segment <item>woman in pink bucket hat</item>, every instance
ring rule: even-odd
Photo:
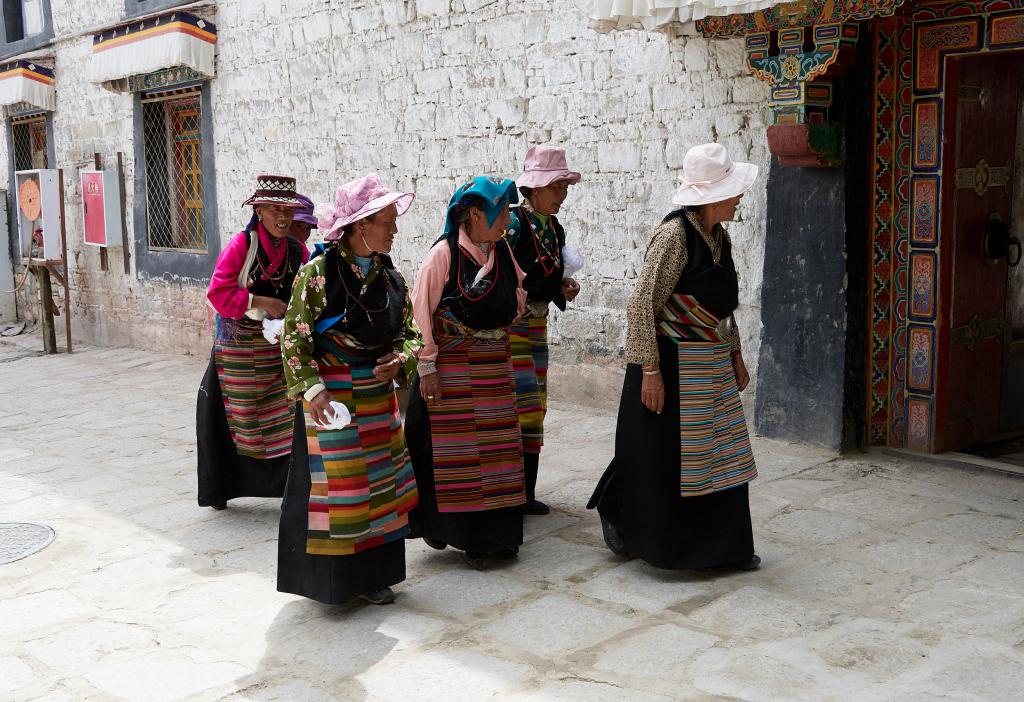
[[[669,214],[653,234],[637,284],[627,308],[626,373],[618,417],[614,458],[601,479],[587,507],[599,509],[606,544],[617,554],[638,556],[656,567],[685,570],[718,567],[753,569],[761,562],[754,552],[747,485],[757,474],[739,394],[749,381],[732,315],[738,304],[738,280],[731,252],[732,244],[721,223],[733,220],[738,203],[758,175],[757,165],[732,161],[723,145],[705,144],[691,148],[684,158],[682,184],[671,201],[679,208]]]
[[[568,187],[581,181],[580,173],[569,170],[562,148],[542,144],[531,147],[526,155],[523,173],[515,181],[524,199],[521,206],[513,210],[507,238],[520,267],[526,274],[524,287],[528,295],[528,314],[509,329],[509,338],[516,383],[517,406],[524,446],[524,470],[527,498],[524,512],[530,515],[546,515],[550,511],[547,505],[535,498],[547,402],[548,338],[548,315],[551,302],[563,311],[579,292],[579,286],[573,278],[565,275],[565,232],[557,216],[568,193]]]
[[[302,402],[294,423],[292,461],[280,521],[278,589],[334,605],[358,597],[375,604],[389,603],[396,597],[390,587],[405,579],[404,539],[409,532],[408,514],[417,501],[417,489],[406,446],[394,383],[408,384],[422,343],[413,319],[408,286],[389,256],[397,231],[397,218],[410,209],[414,194],[389,191],[374,173],[338,187],[334,201],[317,206],[318,224],[327,242],[298,273],[285,318],[282,340],[288,395]]]
[[[197,403],[198,504],[224,510],[228,500],[238,497],[282,497],[291,447],[292,404],[287,400],[279,346],[263,336],[263,319],[280,319],[284,314],[294,278],[309,254],[303,245],[287,236],[295,210],[302,205],[295,190],[295,179],[287,176],[259,175],[255,193],[242,204],[254,207],[248,226],[234,236],[219,255],[207,293],[209,306],[215,310],[214,341],[210,363],[200,387]]]

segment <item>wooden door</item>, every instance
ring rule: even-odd
[[[1012,220],[1013,173],[1021,60],[1020,54],[994,54],[950,59],[947,100],[956,100],[949,110],[956,113],[952,141],[947,143],[945,175],[947,182],[944,206],[949,208],[944,219],[953,236],[943,236],[944,258],[952,254],[952,275],[948,325],[949,375],[946,388],[948,400],[946,425],[938,429],[936,450],[955,450],[993,438],[1000,431],[1000,414],[1009,326],[1006,318],[1008,269],[1007,258],[994,256],[991,232]]]

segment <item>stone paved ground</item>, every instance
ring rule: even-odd
[[[193,410],[203,364],[195,359],[116,349],[85,349],[71,356],[41,357],[20,346],[0,346],[0,521],[38,521],[54,526],[58,539],[43,552],[0,568],[0,698],[15,700],[141,700],[588,700],[1020,700],[1024,684],[1024,479],[868,454],[837,460],[813,450],[764,441],[755,442],[762,475],[752,488],[755,537],[765,565],[759,572],[721,576],[663,572],[614,557],[603,546],[597,519],[582,508],[610,452],[613,416],[559,405],[552,413],[541,487],[554,515],[527,521],[527,540],[518,562],[485,573],[467,569],[455,553],[430,551],[418,542],[409,545],[409,577],[392,607],[330,607],[274,592],[277,500],[241,500],[221,514],[195,506]]]

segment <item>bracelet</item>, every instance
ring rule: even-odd
[[[432,360],[420,360],[417,365],[417,372],[420,377],[436,373],[436,362]]]
[[[645,376],[653,376],[660,375],[660,370],[643,370],[642,373]]]

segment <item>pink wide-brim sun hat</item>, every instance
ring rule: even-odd
[[[340,238],[342,229],[348,225],[377,213],[393,204],[397,206],[399,217],[407,211],[415,198],[414,193],[404,192],[394,192],[387,190],[376,173],[371,173],[338,187],[334,203],[319,203],[315,209],[320,231],[324,231],[324,239],[330,241]]]
[[[679,206],[695,206],[720,202],[744,193],[752,186],[759,172],[758,165],[751,163],[733,161],[723,145],[716,143],[709,143],[693,147],[684,155],[683,168],[683,182],[672,198],[672,204]]]
[[[568,170],[564,149],[542,144],[531,147],[526,154],[524,165],[524,172],[515,180],[518,188],[540,188],[561,180],[565,180],[572,184],[578,183],[581,178],[581,173]]]

